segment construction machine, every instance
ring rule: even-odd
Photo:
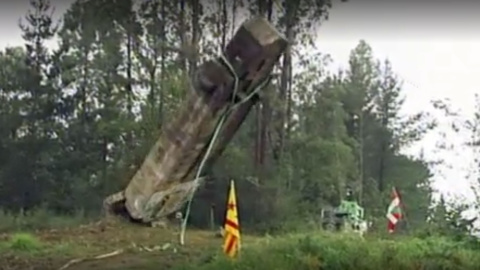
[[[104,201],[104,209],[107,213],[126,215],[132,220],[153,225],[179,211],[202,183],[205,168],[213,165],[234,135],[254,105],[261,100],[263,86],[267,83],[275,64],[288,45],[286,39],[263,18],[257,17],[243,23],[218,57],[200,65],[191,80],[192,87],[177,117],[163,128],[161,134],[124,190],[108,196]]]
[[[364,218],[364,208],[360,206],[354,197],[352,189],[347,189],[347,193],[344,199],[341,200],[340,205],[334,208],[331,207],[322,209],[321,220],[322,218],[322,227],[327,230],[334,231],[353,231],[362,234],[366,232],[367,228],[367,223]]]

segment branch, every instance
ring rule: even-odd
[[[73,259],[68,262],[60,268],[57,270],[64,270],[73,265],[81,262],[94,260],[98,260],[107,258],[111,257],[116,256],[123,253],[125,251],[122,249],[120,249],[113,252],[99,255],[91,258],[81,258]]]

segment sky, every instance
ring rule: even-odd
[[[372,48],[375,58],[390,60],[394,71],[403,82],[403,89],[406,100],[403,112],[409,114],[422,110],[432,113],[439,123],[439,129],[447,132],[448,140],[454,147],[452,151],[437,151],[435,146],[440,138],[438,131],[427,135],[424,139],[406,151],[411,154],[418,154],[423,148],[426,159],[444,158],[449,165],[436,168],[433,187],[452,198],[465,197],[469,200],[474,198],[470,188],[471,179],[466,178],[468,163],[473,154],[461,145],[462,139],[466,139],[466,134],[456,135],[448,131],[449,122],[439,113],[434,110],[430,100],[449,98],[453,107],[461,109],[460,114],[468,118],[474,110],[473,96],[480,91],[477,81],[480,74],[480,27],[480,16],[474,14],[480,10],[480,4],[464,1],[455,1],[455,5],[447,1],[431,1],[432,5],[421,2],[414,3],[407,1],[401,3],[389,1],[374,2],[354,1],[346,3],[339,3],[331,10],[329,18],[319,29],[317,47],[323,52],[328,53],[333,57],[335,69],[347,66],[350,51],[363,38]]]
[[[333,59],[332,70],[347,66],[350,52],[362,38],[372,47],[375,57],[381,59],[387,58],[391,61],[394,71],[402,81],[406,102],[402,112],[410,114],[423,110],[431,112],[440,123],[440,129],[447,130],[449,123],[439,114],[434,112],[430,100],[449,98],[453,106],[461,109],[464,116],[473,114],[473,95],[480,91],[477,81],[480,71],[480,16],[476,16],[480,8],[480,4],[465,0],[447,1],[431,1],[419,2],[386,0],[374,2],[370,0],[359,1],[352,0],[346,3],[335,2],[328,19],[319,29],[316,45],[322,52],[330,54]],[[450,134],[448,139],[454,146],[454,150],[439,152],[435,150],[435,145],[440,138],[437,132],[431,134],[406,151],[414,155],[423,149],[427,159],[444,158],[451,167],[443,166],[436,168],[433,187],[442,193],[452,197],[459,196],[472,197],[469,186],[471,181],[465,176],[472,154],[461,145],[460,136]],[[28,8],[28,0],[0,3],[0,48],[15,45],[22,45],[21,33],[17,25],[19,18],[23,16]],[[60,15],[73,0],[55,0],[51,3],[56,7],[56,16]]]

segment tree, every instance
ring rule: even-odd
[[[31,0],[30,4],[31,8],[25,16],[26,23],[20,22],[19,26],[23,32],[22,36],[25,42],[25,50],[6,50],[6,52],[13,52],[13,57],[9,60],[25,62],[24,64],[11,62],[10,66],[17,72],[9,74],[20,81],[9,86],[7,80],[5,89],[10,88],[12,98],[22,118],[16,133],[16,148],[12,163],[18,166],[24,166],[30,169],[17,174],[10,175],[4,181],[14,181],[15,185],[21,185],[9,195],[16,197],[16,208],[29,209],[44,201],[52,182],[55,165],[52,157],[59,150],[54,138],[57,134],[56,115],[58,111],[57,101],[58,95],[57,90],[50,82],[56,75],[52,66],[51,56],[44,44],[55,36],[56,28],[52,19],[52,10],[48,0]]]
[[[1,121],[2,129],[0,129],[0,146],[1,150],[0,155],[0,181],[2,198],[1,205],[7,209],[12,210],[18,210],[27,206],[23,196],[26,186],[32,172],[23,169],[26,162],[32,162],[32,159],[28,157],[28,149],[24,146],[26,127],[25,112],[26,114],[25,103],[21,95],[25,92],[24,78],[30,68],[25,63],[26,53],[24,49],[20,47],[14,47],[12,48],[7,48],[0,53],[0,62],[2,66],[0,78],[0,98],[3,104],[0,108]]]
[[[51,19],[47,0],[35,0],[24,26],[27,47],[5,49],[0,56],[0,100],[4,106],[0,107],[0,156],[0,192],[3,208],[36,207],[47,201],[49,209],[70,213],[79,208],[98,213],[103,195],[123,189],[165,126],[176,117],[177,110],[188,91],[189,78],[194,74],[198,62],[217,53],[229,37],[243,15],[262,14],[290,40],[290,46],[277,67],[270,83],[262,92],[261,103],[247,119],[223,155],[209,173],[206,187],[200,190],[195,198],[193,224],[200,226],[210,225],[210,212],[212,204],[218,221],[223,215],[224,196],[229,180],[236,179],[243,224],[259,230],[280,230],[299,220],[316,220],[322,207],[337,205],[348,185],[357,188],[359,199],[370,217],[384,220],[390,187],[395,185],[402,194],[409,225],[417,228],[424,221],[431,198],[430,178],[432,165],[421,156],[415,157],[404,155],[403,150],[423,137],[434,125],[424,112],[402,115],[402,84],[389,61],[378,62],[367,42],[362,41],[352,50],[348,68],[334,72],[328,71],[329,56],[317,52],[305,55],[297,51],[313,48],[314,29],[328,18],[329,1],[301,1],[297,3],[268,1],[241,1],[229,6],[227,1],[202,2],[195,0],[173,2],[150,0],[142,2],[138,11],[131,1],[103,0],[75,1],[63,16],[63,22],[58,32]],[[44,42],[54,36],[58,37],[58,49],[50,52],[45,49]]]
[[[346,74],[345,93],[343,101],[348,116],[346,122],[348,135],[356,139],[355,151],[358,157],[358,167],[359,175],[356,184],[361,202],[365,193],[364,187],[371,176],[367,169],[369,165],[365,160],[368,156],[368,151],[367,144],[372,143],[375,145],[375,139],[369,136],[375,128],[375,121],[372,114],[373,107],[372,100],[378,85],[377,77],[378,79],[377,66],[373,58],[372,51],[369,45],[364,41],[360,41],[356,48],[351,53],[349,63],[349,69]]]
[[[469,218],[465,217],[465,212],[468,208],[468,205],[463,203],[450,203],[446,201],[443,195],[442,195],[437,203],[433,208],[431,212],[431,216],[429,222],[429,226],[433,226],[427,231],[431,234],[452,237],[458,240],[463,240],[471,234],[474,228],[474,223],[477,219],[477,217]]]

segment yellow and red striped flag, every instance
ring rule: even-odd
[[[236,196],[234,182],[232,179],[231,181],[229,193],[226,216],[224,227],[224,243],[223,250],[228,256],[233,258],[237,256],[239,250],[240,244],[240,235],[238,215],[236,200]]]

